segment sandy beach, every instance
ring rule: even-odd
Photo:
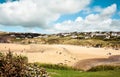
[[[72,66],[77,62],[80,60],[88,59],[97,58],[107,58],[111,55],[120,55],[120,50],[107,49],[103,48],[84,47],[72,45],[50,45],[34,44],[25,45],[19,44],[9,44],[1,43],[0,46],[0,51],[3,52],[8,52],[9,49],[10,51],[15,53],[20,54],[27,56],[30,63],[37,62],[43,63],[58,64],[62,64]],[[110,53],[112,54],[109,54]]]

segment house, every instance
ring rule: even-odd
[[[61,35],[65,36],[64,37],[71,35],[69,33],[65,33]]]
[[[9,35],[12,37],[17,37],[13,34]]]
[[[116,37],[118,34],[115,32],[111,33],[112,38],[113,37]]]
[[[89,36],[85,36],[85,39],[89,39],[91,37]]]
[[[75,35],[72,35],[71,38],[73,39],[77,39],[79,37]]]
[[[110,36],[108,34],[105,39],[110,39]]]
[[[107,36],[107,34],[98,33],[95,33],[91,34],[91,37],[101,37],[106,38]]]

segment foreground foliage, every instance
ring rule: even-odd
[[[48,74],[44,68],[38,67],[37,66],[33,64],[34,65],[30,65],[29,66],[27,57],[19,55],[20,56],[16,55],[13,55],[10,51],[6,54],[4,54],[0,53],[0,77],[49,77]]]

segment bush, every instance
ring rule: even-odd
[[[102,65],[94,67],[93,67],[87,71],[100,71],[113,70],[120,69],[120,66],[116,66],[108,65]]]
[[[32,66],[28,64],[28,58],[24,56],[18,55],[20,56],[16,55],[13,55],[9,50],[9,52],[4,55],[5,54],[0,53],[0,77],[48,77],[48,75],[45,69],[41,68],[39,68],[36,66]]]
[[[45,43],[50,44],[59,44],[59,39],[57,38],[47,38],[46,40],[45,38]]]
[[[33,64],[39,67],[42,67],[51,69],[64,70],[78,70],[71,67],[63,65],[53,64],[42,64],[37,62]]]

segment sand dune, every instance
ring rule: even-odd
[[[34,62],[49,63],[54,64],[62,64],[72,66],[77,62],[81,60],[95,58],[108,58],[110,55],[108,55],[108,53],[111,53],[111,55],[116,55],[120,55],[120,50],[115,50],[109,49],[105,50],[104,48],[94,48],[90,47],[90,48],[78,46],[72,45],[49,45],[33,44],[26,45],[16,44],[5,44],[1,43],[0,46],[0,51],[3,52],[7,52],[9,50],[15,53],[24,55],[28,57],[30,63],[31,61],[31,63]]]

